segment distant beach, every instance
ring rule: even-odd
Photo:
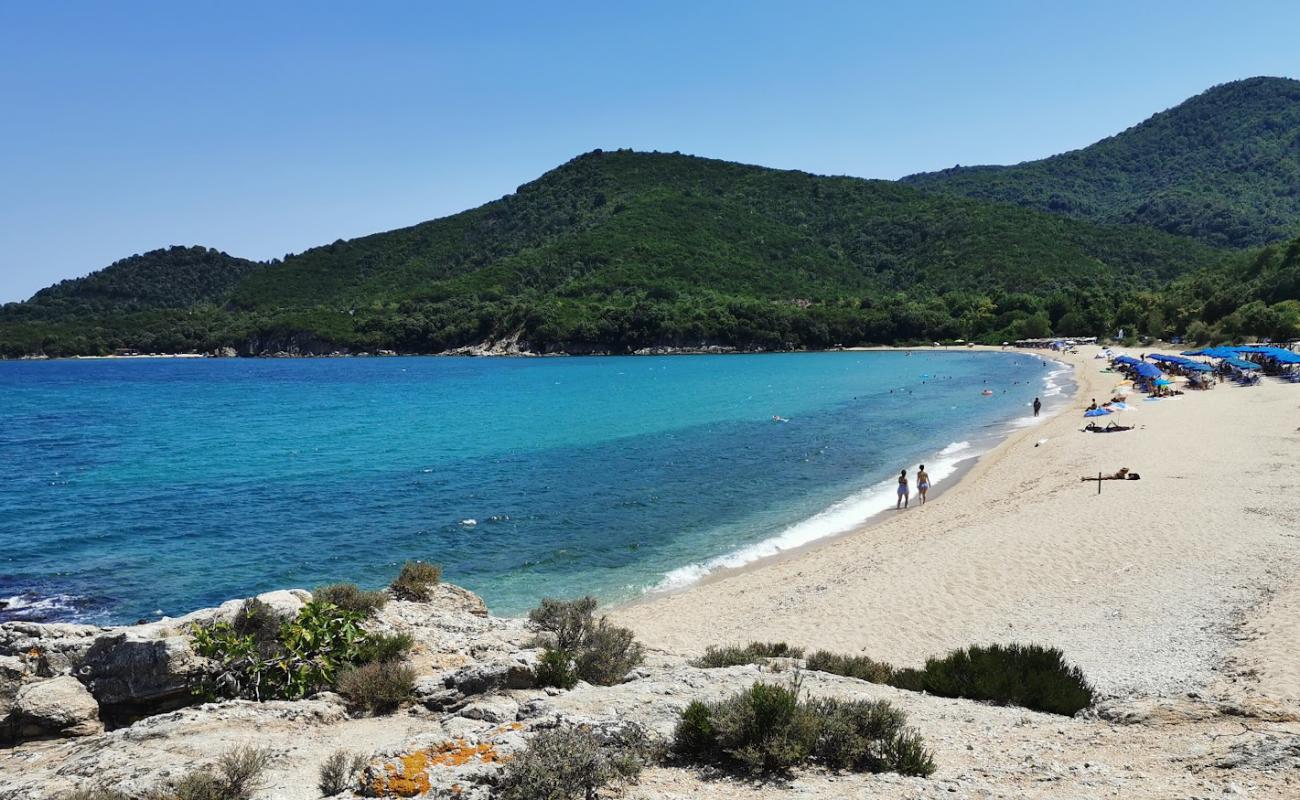
[[[1081,433],[1083,407],[1092,397],[1105,398],[1120,379],[1090,346],[1069,360],[1080,388],[1063,413],[1013,434],[979,459],[962,479],[925,506],[883,516],[879,522],[810,548],[622,608],[615,615],[652,645],[676,652],[696,652],[706,645],[768,640],[863,654],[898,664],[918,664],[929,656],[976,642],[1036,642],[1061,647],[1107,695],[1154,697],[1211,694],[1273,708],[1300,702],[1300,669],[1292,654],[1300,633],[1300,545],[1293,535],[1300,522],[1295,490],[1300,468],[1294,386],[1270,380],[1257,387],[1218,386],[1211,390],[1146,402],[1136,399],[1122,421],[1135,430],[1104,436]],[[1125,467],[1142,475],[1139,481],[1082,484],[1079,478]]]

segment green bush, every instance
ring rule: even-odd
[[[934,769],[933,759],[915,732],[906,728],[906,714],[885,701],[847,701],[828,698],[808,702],[808,706],[818,721],[819,728],[814,750],[817,762],[830,769],[877,773],[890,771],[908,775],[928,776]]]
[[[630,670],[643,661],[643,651],[630,630],[612,625],[604,616],[598,620],[593,616],[598,603],[591,596],[565,602],[548,597],[528,615],[530,623],[541,632],[539,640],[544,647],[543,664],[546,684],[569,688],[579,679],[598,685],[611,685],[621,682]]]
[[[953,651],[945,657],[928,659],[923,671],[901,670],[894,684],[900,688],[917,688],[940,696],[965,698],[1005,705],[1015,705],[1049,713],[1072,715],[1092,704],[1095,693],[1078,668],[1067,664],[1060,650],[1036,645],[993,645],[985,647],[977,646]]]
[[[411,667],[392,661],[377,661],[344,670],[337,678],[337,691],[353,705],[370,713],[378,713],[390,711],[411,697],[415,680],[415,672]]]
[[[819,650],[808,656],[805,665],[808,670],[819,671],[862,680],[873,683],[889,683],[894,674],[894,669],[889,665],[861,655],[842,655],[823,650]]]
[[[390,585],[391,590],[399,599],[422,602],[431,599],[433,590],[441,581],[442,569],[440,565],[417,561],[406,561],[399,574]]]
[[[593,800],[601,789],[635,783],[644,764],[653,757],[654,746],[642,727],[634,725],[626,725],[619,729],[604,732],[584,727],[566,727],[543,731],[531,739],[526,748],[505,765],[498,788],[502,800]]]
[[[787,687],[759,682],[744,691],[713,705],[694,701],[681,714],[673,735],[673,751],[688,761],[719,763],[740,768],[754,774],[779,774],[812,760],[829,768],[866,772],[893,771],[909,775],[930,775],[934,769],[933,759],[916,732],[906,727],[906,714],[883,701],[800,700],[798,683]]]
[[[765,662],[768,658],[802,658],[803,648],[789,646],[784,642],[752,642],[743,646],[708,647],[704,655],[690,662],[691,666],[706,668],[718,668]]]
[[[529,612],[529,620],[536,628],[553,636],[553,645],[559,649],[574,652],[586,638],[594,624],[594,613],[597,607],[597,600],[589,595],[575,600],[567,601],[551,598],[544,598],[538,607]]]
[[[356,787],[367,762],[366,756],[340,749],[333,752],[323,763],[320,769],[318,787],[323,796],[330,797]]]
[[[713,707],[700,701],[692,701],[681,713],[673,735],[672,746],[675,753],[690,760],[697,761],[711,761],[717,754],[717,732],[713,720]]]
[[[403,633],[391,635],[378,633],[367,635],[366,640],[358,649],[358,660],[365,662],[386,662],[400,660],[408,653],[414,643],[411,635]]]
[[[578,649],[575,658],[576,671],[581,678],[592,684],[607,686],[622,682],[629,672],[643,660],[643,649],[635,642],[633,632],[629,629],[612,625],[603,616],[589,632],[585,640]]]
[[[784,772],[804,762],[811,754],[817,731],[817,720],[800,700],[798,686],[783,686],[759,682],[715,707],[712,716],[717,744],[721,751],[754,774]]]
[[[313,599],[318,602],[330,603],[342,609],[360,613],[369,617],[384,607],[388,600],[388,595],[381,591],[367,591],[352,583],[336,583],[319,587],[313,593]]]
[[[384,656],[390,660],[410,645],[409,637],[377,634],[364,630],[364,615],[314,600],[306,604],[292,620],[270,616],[257,604],[246,603],[232,623],[220,622],[191,626],[194,651],[216,662],[214,670],[196,690],[203,694],[260,700],[275,699],[297,699],[334,687],[339,671]]]
[[[567,651],[551,648],[544,649],[537,668],[537,681],[540,686],[549,686],[564,689],[572,689],[579,679],[571,654]]]

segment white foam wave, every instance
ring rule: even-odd
[[[35,621],[66,618],[76,612],[78,597],[71,595],[60,594],[51,596],[41,596],[30,592],[5,598],[0,598],[0,618]]]
[[[737,568],[761,559],[770,557],[821,539],[848,532],[878,513],[895,509],[897,480],[892,476],[844,499],[804,521],[794,524],[775,536],[701,563],[693,563],[667,572],[659,583],[651,588],[651,592],[668,591],[685,587],[720,569]],[[932,487],[954,475],[960,463],[980,455],[972,451],[970,442],[956,442],[945,447],[938,458],[925,462]],[[913,483],[912,504],[918,500]]]

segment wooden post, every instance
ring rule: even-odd
[[[1098,485],[1098,494],[1101,495],[1102,485],[1102,474],[1100,471],[1097,479]]]

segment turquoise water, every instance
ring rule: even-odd
[[[443,563],[447,579],[478,591],[498,613],[519,613],[544,596],[592,592],[609,601],[688,582],[707,572],[843,529],[894,503],[889,483],[898,470],[927,460],[937,481],[1024,415],[1034,396],[1059,392],[1043,383],[1059,366],[1011,353],[888,353],[533,359],[408,358],[285,360],[139,360],[0,362],[0,597],[9,598],[0,618],[77,619],[120,622],[172,614],[265,590],[345,579],[379,587],[410,557]]]

